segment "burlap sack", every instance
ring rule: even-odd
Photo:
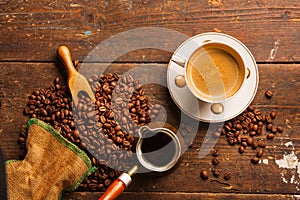
[[[7,165],[8,195],[10,200],[42,200],[40,199],[46,200],[59,199],[61,196],[63,191],[71,191],[76,189],[79,185],[87,176],[95,171],[95,169],[92,165],[90,160],[86,154],[76,146],[65,139],[62,135],[49,125],[37,119],[30,119],[28,123],[28,133],[27,144],[28,152],[24,160],[20,161],[7,161]]]

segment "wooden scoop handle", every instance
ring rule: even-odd
[[[76,75],[77,73],[77,72],[72,62],[71,54],[69,48],[65,46],[60,46],[58,49],[58,54],[61,61],[64,65],[67,70],[69,77],[69,78]]]

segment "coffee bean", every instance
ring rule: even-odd
[[[249,111],[247,115],[252,119],[254,119],[255,115],[254,113],[250,112]]]
[[[247,144],[250,146],[252,146],[253,142],[253,139],[250,137],[248,137],[247,140]]]
[[[243,126],[242,128],[241,124],[237,124],[236,127],[237,130],[242,130]]]
[[[258,129],[258,124],[254,124],[253,129],[252,127],[253,131],[257,131]]]
[[[25,142],[26,141],[24,137],[19,137],[18,139],[18,143],[21,144]]]
[[[215,138],[219,138],[221,135],[221,133],[216,131],[213,133],[213,137]]]
[[[231,129],[231,127],[227,125],[224,126],[225,130],[230,131]]]
[[[266,117],[266,122],[270,124],[272,123],[272,119],[268,114]]]
[[[219,156],[219,150],[215,149],[214,151],[213,149],[212,156],[216,157]]]
[[[244,153],[245,149],[245,147],[244,146],[240,146],[239,149],[239,153],[242,153],[240,154]]]
[[[257,152],[257,156],[258,158],[262,157],[264,153],[263,149],[259,149]]]
[[[237,116],[237,120],[241,121],[240,122],[244,120],[244,117],[242,115],[238,115],[240,116]]]
[[[126,147],[130,146],[130,142],[125,140],[123,142],[123,146]]]
[[[278,126],[277,129],[278,132],[281,133],[285,130],[280,126]]]
[[[259,163],[260,159],[257,157],[253,157],[251,160],[252,163],[255,164]]]
[[[226,135],[226,131],[225,128],[222,128],[221,133],[221,135]]]
[[[270,114],[270,116],[273,120],[274,119],[276,118],[276,112],[272,111]]]
[[[75,136],[73,137],[77,139],[79,136],[79,131],[78,130],[74,130],[73,135]]]
[[[224,179],[226,180],[230,180],[232,176],[232,173],[230,172],[226,172],[224,175]]]
[[[200,175],[203,180],[207,180],[208,178],[208,172],[206,170],[202,170],[200,173]]]
[[[58,77],[57,76],[54,80],[54,84],[59,84],[60,82],[60,78]]]
[[[276,134],[277,132],[277,128],[276,127],[272,127],[271,132],[271,133]]]
[[[258,142],[255,140],[254,140],[252,145],[252,149],[257,149],[258,145]]]
[[[244,141],[240,144],[244,147],[247,147],[248,145],[246,141]]]
[[[219,177],[222,171],[223,170],[217,169],[213,169],[212,171],[214,176],[217,177]]]
[[[261,113],[259,109],[256,109],[252,112],[256,115],[260,115]]]
[[[249,134],[250,137],[255,137],[257,133],[255,131],[251,131]]]
[[[219,165],[220,161],[216,158],[213,158],[212,160],[212,164],[217,165]]]
[[[273,95],[272,91],[268,90],[266,90],[265,95],[267,98],[271,98]]]
[[[267,124],[266,129],[267,131],[271,131],[273,127],[273,125],[271,124]]]
[[[109,179],[106,179],[104,183],[106,185],[104,186],[109,186],[111,182]]]
[[[259,128],[257,132],[257,135],[261,135],[263,131],[262,128]]]
[[[247,109],[249,110],[247,111],[253,112],[255,109],[253,105],[250,105]]]
[[[273,139],[275,135],[271,133],[267,134],[267,139]]]
[[[266,147],[266,143],[264,141],[260,140],[257,141],[258,147],[266,148],[264,147]]]
[[[264,122],[266,121],[266,116],[264,115],[261,116],[261,121]]]
[[[256,115],[256,120],[260,122],[262,121],[262,116],[260,115]]]

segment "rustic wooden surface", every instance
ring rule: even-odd
[[[269,141],[264,158],[268,160],[268,164],[251,165],[250,159],[256,152],[247,149],[243,155],[238,154],[237,147],[229,146],[222,136],[215,145],[222,153],[220,157],[223,170],[232,172],[232,178],[226,182],[222,177],[203,181],[200,177],[200,169],[211,169],[211,155],[199,159],[198,153],[207,129],[207,124],[201,123],[193,145],[184,155],[182,161],[175,171],[165,176],[152,176],[154,174],[136,175],[132,184],[119,199],[288,199],[300,199],[300,163],[296,169],[287,169],[279,168],[275,161],[292,152],[300,159],[300,98],[299,94],[300,88],[300,2],[296,0],[246,0],[234,1],[209,0],[171,1],[167,0],[155,1],[145,0],[95,1],[28,0],[24,1],[10,0],[0,0],[0,123],[0,145],[7,159],[14,159],[18,157],[19,147],[16,141],[22,125],[26,124],[27,119],[22,113],[28,94],[37,89],[49,87],[56,76],[65,77],[65,75],[56,55],[56,50],[59,45],[65,44],[69,46],[74,58],[83,61],[90,51],[102,41],[123,31],[149,26],[176,30],[190,37],[203,32],[214,31],[230,34],[245,43],[255,56],[259,67],[260,81],[258,91],[253,103],[265,114],[275,110],[278,114],[275,123],[284,127],[285,132],[276,136],[274,140]],[[160,74],[153,70],[148,73],[162,82],[166,81],[167,62],[170,58],[171,52],[147,49],[130,52],[120,57],[108,70],[124,72],[135,67],[160,67]],[[180,111],[172,101],[167,88],[155,85],[149,85],[144,88],[148,96],[155,102],[161,101],[171,119],[175,119]],[[72,192],[64,195],[64,199],[97,199],[102,192]],[[180,44],[182,38],[173,38],[167,35],[158,35],[159,39],[151,38],[155,41],[166,41],[162,46],[175,48]],[[274,94],[273,99],[265,99],[264,92],[270,88]],[[91,69],[104,64],[90,63]],[[295,148],[284,145],[291,140]],[[274,57],[270,56],[271,50],[275,51]],[[100,62],[92,59],[90,61]]]

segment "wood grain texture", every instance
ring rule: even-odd
[[[181,162],[174,172],[167,175],[161,176],[150,174],[136,175],[132,184],[128,189],[128,193],[123,198],[138,199],[143,196],[155,199],[159,199],[165,197],[171,199],[178,199],[181,195],[176,192],[182,192],[184,197],[194,199],[202,197],[221,199],[232,197],[229,193],[256,194],[258,199],[262,199],[272,194],[299,194],[299,185],[291,182],[292,174],[297,175],[296,169],[281,169],[274,160],[282,159],[284,155],[292,152],[293,148],[284,145],[291,140],[294,144],[295,154],[299,156],[300,142],[298,131],[300,127],[299,115],[300,111],[300,101],[297,93],[300,89],[300,65],[294,64],[267,64],[259,65],[260,81],[258,92],[253,102],[262,112],[267,114],[274,110],[278,113],[275,125],[281,125],[286,129],[284,133],[276,135],[275,139],[267,142],[264,159],[268,159],[269,164],[252,165],[249,159],[256,154],[254,150],[249,149],[242,155],[238,154],[237,146],[229,146],[224,137],[220,137],[215,147],[221,151],[220,159],[223,172],[232,171],[232,177],[229,181],[225,181],[222,176],[215,178],[210,174],[209,180],[203,181],[200,177],[200,172],[203,168],[208,170],[212,168],[211,155],[207,155],[203,158],[199,158],[199,149],[203,143],[203,139],[208,132],[208,124],[200,122],[198,132],[194,140],[194,144],[184,155]],[[0,111],[0,144],[3,149],[7,159],[18,159],[18,148],[17,139],[22,125],[26,124],[27,118],[21,114],[26,103],[28,95],[33,91],[40,88],[46,88],[52,85],[52,81],[58,76],[65,77],[62,64],[50,63],[17,63],[0,63],[0,100],[1,104]],[[167,88],[157,85],[149,84],[144,86],[146,94],[151,98],[151,102],[160,102],[164,107],[171,123],[178,123],[180,111],[172,101]],[[147,74],[144,70],[140,72],[140,78],[148,78],[149,74],[164,83],[166,78],[167,65],[163,64],[113,64],[104,70],[107,71],[124,73],[135,68],[142,69],[148,69]],[[80,193],[68,194],[65,199],[77,199],[81,197],[87,199],[93,198],[99,193],[84,193],[88,196],[82,197]],[[97,72],[99,68],[103,69],[104,64],[90,64],[90,71]],[[266,89],[271,89],[275,95],[270,99],[266,99],[264,93]],[[272,195],[279,199],[292,198],[292,196],[280,196]],[[284,173],[284,177],[289,183],[284,183],[282,173]],[[163,192],[169,192],[173,193],[169,198],[167,194]],[[252,197],[246,195],[240,197],[246,199]],[[214,195],[209,193],[227,193]],[[157,68],[162,69],[158,74]]]
[[[170,48],[174,50],[184,39],[176,35],[162,34],[157,28],[165,28],[180,32],[188,37],[205,32],[222,32],[233,36],[242,41],[253,53],[258,62],[299,62],[300,40],[300,2],[296,0],[268,0],[214,1],[210,0],[204,1],[195,0],[183,1],[177,1],[161,0],[157,1],[141,0],[126,0],[116,1],[96,0],[87,2],[83,0],[73,1],[61,1],[37,0],[21,1],[13,0],[9,1],[5,0],[0,3],[0,25],[1,29],[0,38],[0,56],[2,61],[56,61],[57,59],[49,52],[54,51],[61,45],[66,45],[70,47],[75,57],[83,61],[90,51],[103,41],[119,33],[137,28],[148,27],[156,28],[149,38],[144,35],[131,39],[131,41],[141,41],[146,39],[153,44],[159,43],[159,49]],[[168,62],[170,58],[170,52],[158,50],[139,50],[129,52],[119,57],[118,62]],[[125,46],[129,43],[120,39],[117,43],[118,48]],[[271,49],[276,49],[275,58],[270,58]],[[102,52],[106,51],[108,46],[104,46]],[[108,51],[109,55],[115,51]],[[95,62],[100,60],[92,58]],[[102,56],[101,61],[106,61]]]
[[[300,98],[299,94],[300,88],[300,0],[294,0],[162,0],[120,0],[116,1],[102,0],[76,0],[0,0],[0,146],[4,151],[6,159],[17,159],[19,154],[18,135],[28,119],[22,113],[28,96],[32,91],[51,86],[54,79],[58,76],[64,79],[67,75],[56,54],[57,46],[66,45],[71,49],[73,59],[84,61],[80,68],[81,73],[87,76],[94,73],[111,72],[127,73],[132,71],[147,84],[143,86],[147,95],[152,103],[159,103],[163,105],[167,116],[167,121],[175,126],[179,126],[181,112],[173,101],[166,86],[167,65],[174,50],[187,38],[201,33],[214,31],[232,35],[244,43],[251,51],[259,64],[260,83],[253,104],[265,114],[276,111],[278,116],[273,124],[283,126],[285,130],[282,134],[277,134],[273,140],[268,140],[263,159],[269,163],[252,165],[249,159],[257,153],[248,147],[243,155],[239,154],[236,146],[229,146],[224,137],[220,137],[215,146],[220,152],[220,166],[223,174],[218,178],[213,177],[209,170],[209,180],[204,181],[199,177],[202,169],[212,170],[212,156],[199,157],[199,151],[204,142],[204,137],[211,132],[209,124],[200,122],[192,147],[183,155],[181,161],[173,172],[168,174],[138,174],[133,177],[133,183],[119,199],[215,199],[219,200],[232,199],[270,199],[274,200],[293,199],[300,199],[300,178],[299,174],[300,164],[294,169],[279,168],[275,161],[293,153],[300,159]],[[96,199],[103,193],[99,192],[78,191],[64,194],[63,199]],[[268,88],[275,94],[271,99],[267,99],[264,94]],[[225,181],[222,175],[228,171],[232,172],[232,179]],[[292,142],[293,146],[287,146],[288,142]],[[117,62],[109,65],[111,61]],[[262,137],[265,139],[265,131]]]
[[[183,199],[192,200],[200,199],[211,200],[226,200],[230,199],[235,200],[246,200],[250,199],[263,200],[269,199],[276,200],[293,200],[297,198],[297,196],[289,195],[282,195],[278,194],[272,195],[262,194],[258,195],[254,194],[243,194],[235,195],[237,194],[215,193],[180,193],[182,192],[175,193],[171,193],[163,192],[165,193],[153,192],[126,192],[120,196],[117,200],[124,200],[128,199],[135,200],[143,199],[164,200],[179,200]],[[73,193],[65,194],[63,198],[65,200],[69,200],[92,199],[97,199],[103,193],[90,193]]]

